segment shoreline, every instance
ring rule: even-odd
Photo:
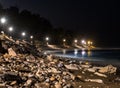
[[[116,67],[120,67],[120,63],[118,62],[119,63],[113,62],[115,63],[108,61],[107,62],[103,60],[96,60],[86,59],[78,58],[66,57],[59,55],[57,55],[53,54],[55,55],[51,54],[57,58],[67,59],[72,60],[82,61],[85,62],[89,62],[93,64],[104,66],[107,65],[111,65],[109,64],[116,66]]]
[[[61,52],[63,51],[61,50],[66,50],[66,52],[75,50],[76,48],[72,49],[66,49],[52,50],[47,50],[43,51],[47,53],[45,54],[51,54],[51,55],[60,57],[65,58],[74,59],[80,61],[88,61],[94,64],[96,63],[100,65],[106,65],[111,64],[115,66],[120,67],[120,61],[118,60],[111,60],[107,59],[109,60],[105,59],[105,60],[101,58],[102,59],[97,59],[97,57],[95,58],[91,58],[85,57],[81,58],[83,57],[76,57],[68,55],[58,54],[56,53]],[[98,48],[94,49],[91,50],[95,51],[93,50],[99,50],[97,51],[101,50],[99,51],[104,50],[102,51],[107,50],[114,50],[112,51],[116,50],[120,50],[120,48]],[[83,49],[77,49],[78,51]],[[84,49],[87,50],[89,49]]]

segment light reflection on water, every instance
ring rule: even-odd
[[[66,49],[64,49],[62,50],[63,54],[66,54]]]
[[[74,49],[74,55],[76,56],[78,54],[78,50],[76,49]]]
[[[85,56],[86,52],[83,50],[81,51],[82,57]]]
[[[115,50],[117,51],[113,50],[83,50],[85,49],[79,50],[80,49],[69,50],[63,49],[61,53],[60,52],[55,54],[60,55],[64,57],[79,58],[93,60],[105,60],[110,61],[114,60],[115,61],[119,61],[120,63],[120,49],[119,51]]]

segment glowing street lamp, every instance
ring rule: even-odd
[[[63,42],[66,42],[66,39],[63,39]]]
[[[86,41],[84,40],[81,41],[82,44],[86,44]]]
[[[4,24],[6,23],[6,18],[4,17],[3,16],[0,20],[1,23]]]
[[[74,43],[77,43],[79,41],[76,39],[75,38]]]
[[[33,43],[32,38],[33,40],[33,36],[31,35],[30,37],[31,41],[31,45]]]
[[[23,37],[27,35],[26,34],[25,32],[21,32],[23,33],[21,34]]]
[[[91,43],[91,41],[88,41],[88,45],[92,44]]]
[[[46,41],[49,41],[49,37],[46,37]]]
[[[65,45],[66,39],[63,39],[63,45]]]
[[[48,46],[49,37],[46,37],[45,39],[47,43]]]
[[[33,36],[31,34],[30,39],[33,39]]]
[[[93,43],[94,42],[88,41],[88,45],[92,45]]]
[[[9,27],[8,29],[10,32],[13,31],[13,27]]]
[[[92,45],[93,43],[94,42],[89,43]]]
[[[0,22],[1,24],[5,24],[6,23],[6,19],[7,18],[4,17],[0,18]],[[2,27],[2,30],[4,33],[3,29]],[[4,34],[3,32],[2,34]]]

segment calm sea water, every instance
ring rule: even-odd
[[[57,55],[64,57],[76,58],[79,59],[90,60],[93,61],[91,60],[96,61],[105,61],[109,62],[107,61],[111,62],[115,62],[120,63],[120,50],[79,50],[76,49],[72,50],[63,50],[60,52],[56,52]]]

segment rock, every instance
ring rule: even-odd
[[[78,66],[75,64],[71,64],[69,65],[65,65],[66,68],[70,70],[78,70]]]
[[[64,88],[75,88],[70,84],[68,84],[63,87]]]
[[[56,78],[52,77],[51,76],[50,81],[54,81],[55,79]]]
[[[79,75],[75,77],[75,81],[80,82],[85,82],[83,78],[81,78],[83,77]]]
[[[120,84],[120,78],[118,76],[115,80],[115,82],[119,82]]]
[[[90,68],[92,66],[90,65],[79,65],[83,68]]]
[[[45,81],[45,82],[49,82],[50,80],[48,77]]]
[[[74,79],[75,81],[75,75],[73,75],[73,74],[68,72],[68,73],[73,81]]]
[[[52,60],[52,55],[47,55],[47,60],[52,61],[53,59]]]
[[[55,83],[55,88],[62,88],[61,84],[59,83]]]
[[[5,53],[3,57],[6,58],[10,58],[10,55],[6,53]]]
[[[22,83],[22,81],[23,81],[21,77],[16,74],[12,73],[6,73],[4,74],[2,79],[5,81],[17,81],[17,83]]]
[[[10,49],[9,47],[8,52],[9,55],[15,57],[13,56],[17,56],[16,55],[15,51],[11,48]]]
[[[64,66],[63,63],[59,63],[58,66],[59,68]]]
[[[100,68],[99,72],[102,73],[116,73],[117,68],[112,66],[113,65],[108,65],[108,66]]]
[[[49,71],[47,72],[58,73],[58,74],[62,72],[60,71],[59,71],[55,68],[51,68],[47,70]]]
[[[95,72],[94,74],[101,77],[106,77],[104,78],[108,77],[104,74],[100,74],[102,73]]]
[[[94,82],[99,83],[103,83],[103,80],[99,79],[85,79],[86,82]]]
[[[0,88],[5,88],[5,84],[4,83],[0,83]]]
[[[35,86],[35,88],[50,88],[50,84],[48,83],[36,83]]]
[[[85,74],[84,70],[83,72],[82,70],[82,74]]]
[[[14,81],[13,82],[12,81],[10,85],[14,85],[18,82]]]
[[[30,80],[29,78],[25,84],[25,86],[30,86],[32,82],[31,78]]]
[[[81,84],[78,88],[82,88]]]
[[[93,68],[88,68],[90,69],[86,69],[90,72],[95,72],[97,70]]]

